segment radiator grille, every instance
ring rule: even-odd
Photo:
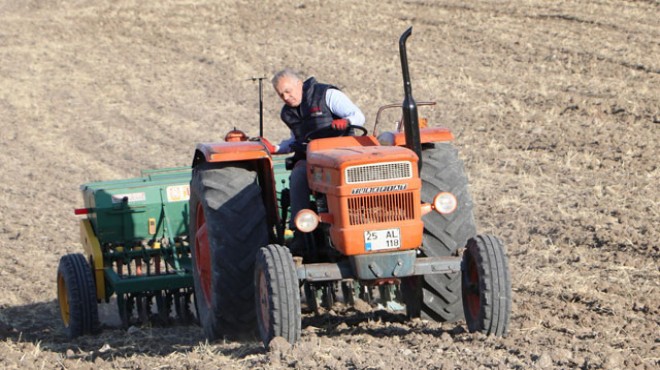
[[[348,198],[348,209],[350,225],[360,225],[387,222],[394,222],[414,219],[413,202],[413,192],[400,192],[400,193],[376,195],[359,196]]]
[[[412,162],[404,161],[397,162],[381,163],[348,167],[345,171],[347,184],[365,183],[377,181],[388,180],[407,179],[412,177]]]

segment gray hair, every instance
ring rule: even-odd
[[[291,78],[297,81],[302,81],[302,79],[297,72],[290,68],[285,68],[274,75],[271,81],[274,88],[276,87],[279,82],[282,78],[287,77]]]

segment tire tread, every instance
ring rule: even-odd
[[[505,248],[501,240],[496,237],[488,235],[480,235],[469,241],[464,259],[467,266],[467,260],[473,257],[476,262],[479,278],[480,312],[478,317],[471,317],[467,305],[464,310],[469,330],[473,332],[480,331],[488,335],[504,336],[507,334],[511,308],[511,283]]]
[[[456,255],[458,249],[464,247],[469,239],[476,234],[476,227],[472,211],[472,201],[468,189],[468,181],[464,169],[463,162],[458,156],[458,151],[449,143],[438,143],[433,147],[423,151],[423,166],[420,175],[422,182],[422,202],[431,203],[438,192],[448,191],[456,196],[458,203],[458,210],[449,215],[443,215],[436,212],[431,212],[423,217],[424,227],[423,243],[420,256],[445,256]],[[463,319],[463,310],[460,272],[450,274],[434,274],[422,276],[416,289],[421,289],[420,293],[408,292],[404,295],[410,299],[421,299],[420,303],[407,304],[408,317],[417,317],[440,322],[454,322]],[[407,290],[416,284],[405,284]]]
[[[259,317],[260,332],[263,343],[267,347],[272,339],[278,335],[293,344],[300,338],[301,330],[300,293],[296,271],[292,256],[288,248],[274,244],[262,248],[257,256],[254,284],[259,285],[259,271],[262,270],[267,280],[270,312],[269,313],[272,324],[268,328],[264,328]],[[256,291],[256,305],[260,306],[260,295],[257,286]]]
[[[58,275],[64,279],[67,291],[67,297],[69,308],[69,326],[64,328],[68,338],[71,339],[82,335],[95,334],[100,331],[100,323],[98,313],[98,306],[96,298],[96,289],[91,269],[85,257],[79,253],[68,254],[61,257],[58,268]]]
[[[238,165],[205,163],[195,168],[191,182],[190,221],[191,243],[194,243],[196,205],[201,201],[207,224],[212,266],[212,299],[210,312],[202,293],[196,294],[201,324],[207,337],[212,340],[223,336],[234,337],[242,337],[256,329],[256,316],[254,304],[254,289],[253,278],[255,257],[258,249],[268,243],[268,235],[266,214],[256,173]],[[195,281],[199,279],[194,272]]]

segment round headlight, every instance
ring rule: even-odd
[[[438,212],[442,214],[449,214],[455,211],[457,207],[457,201],[456,197],[452,194],[448,192],[441,192],[435,196],[433,203],[434,209]]]
[[[395,142],[395,137],[393,133],[388,131],[387,131],[378,135],[377,139],[379,143],[383,146],[393,146]]]
[[[297,229],[302,232],[307,233],[311,232],[311,231],[315,230],[319,223],[319,216],[311,210],[307,209],[302,209],[304,210],[299,211],[296,216],[294,222]]]

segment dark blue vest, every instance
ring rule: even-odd
[[[303,82],[303,90],[301,104],[297,107],[292,107],[284,105],[281,112],[281,118],[293,133],[296,140],[301,143],[307,134],[319,128],[330,126],[333,119],[340,118],[333,115],[326,103],[325,97],[326,92],[329,88],[338,89],[331,85],[318,83],[313,76]],[[328,136],[335,136],[332,130],[328,130]]]

